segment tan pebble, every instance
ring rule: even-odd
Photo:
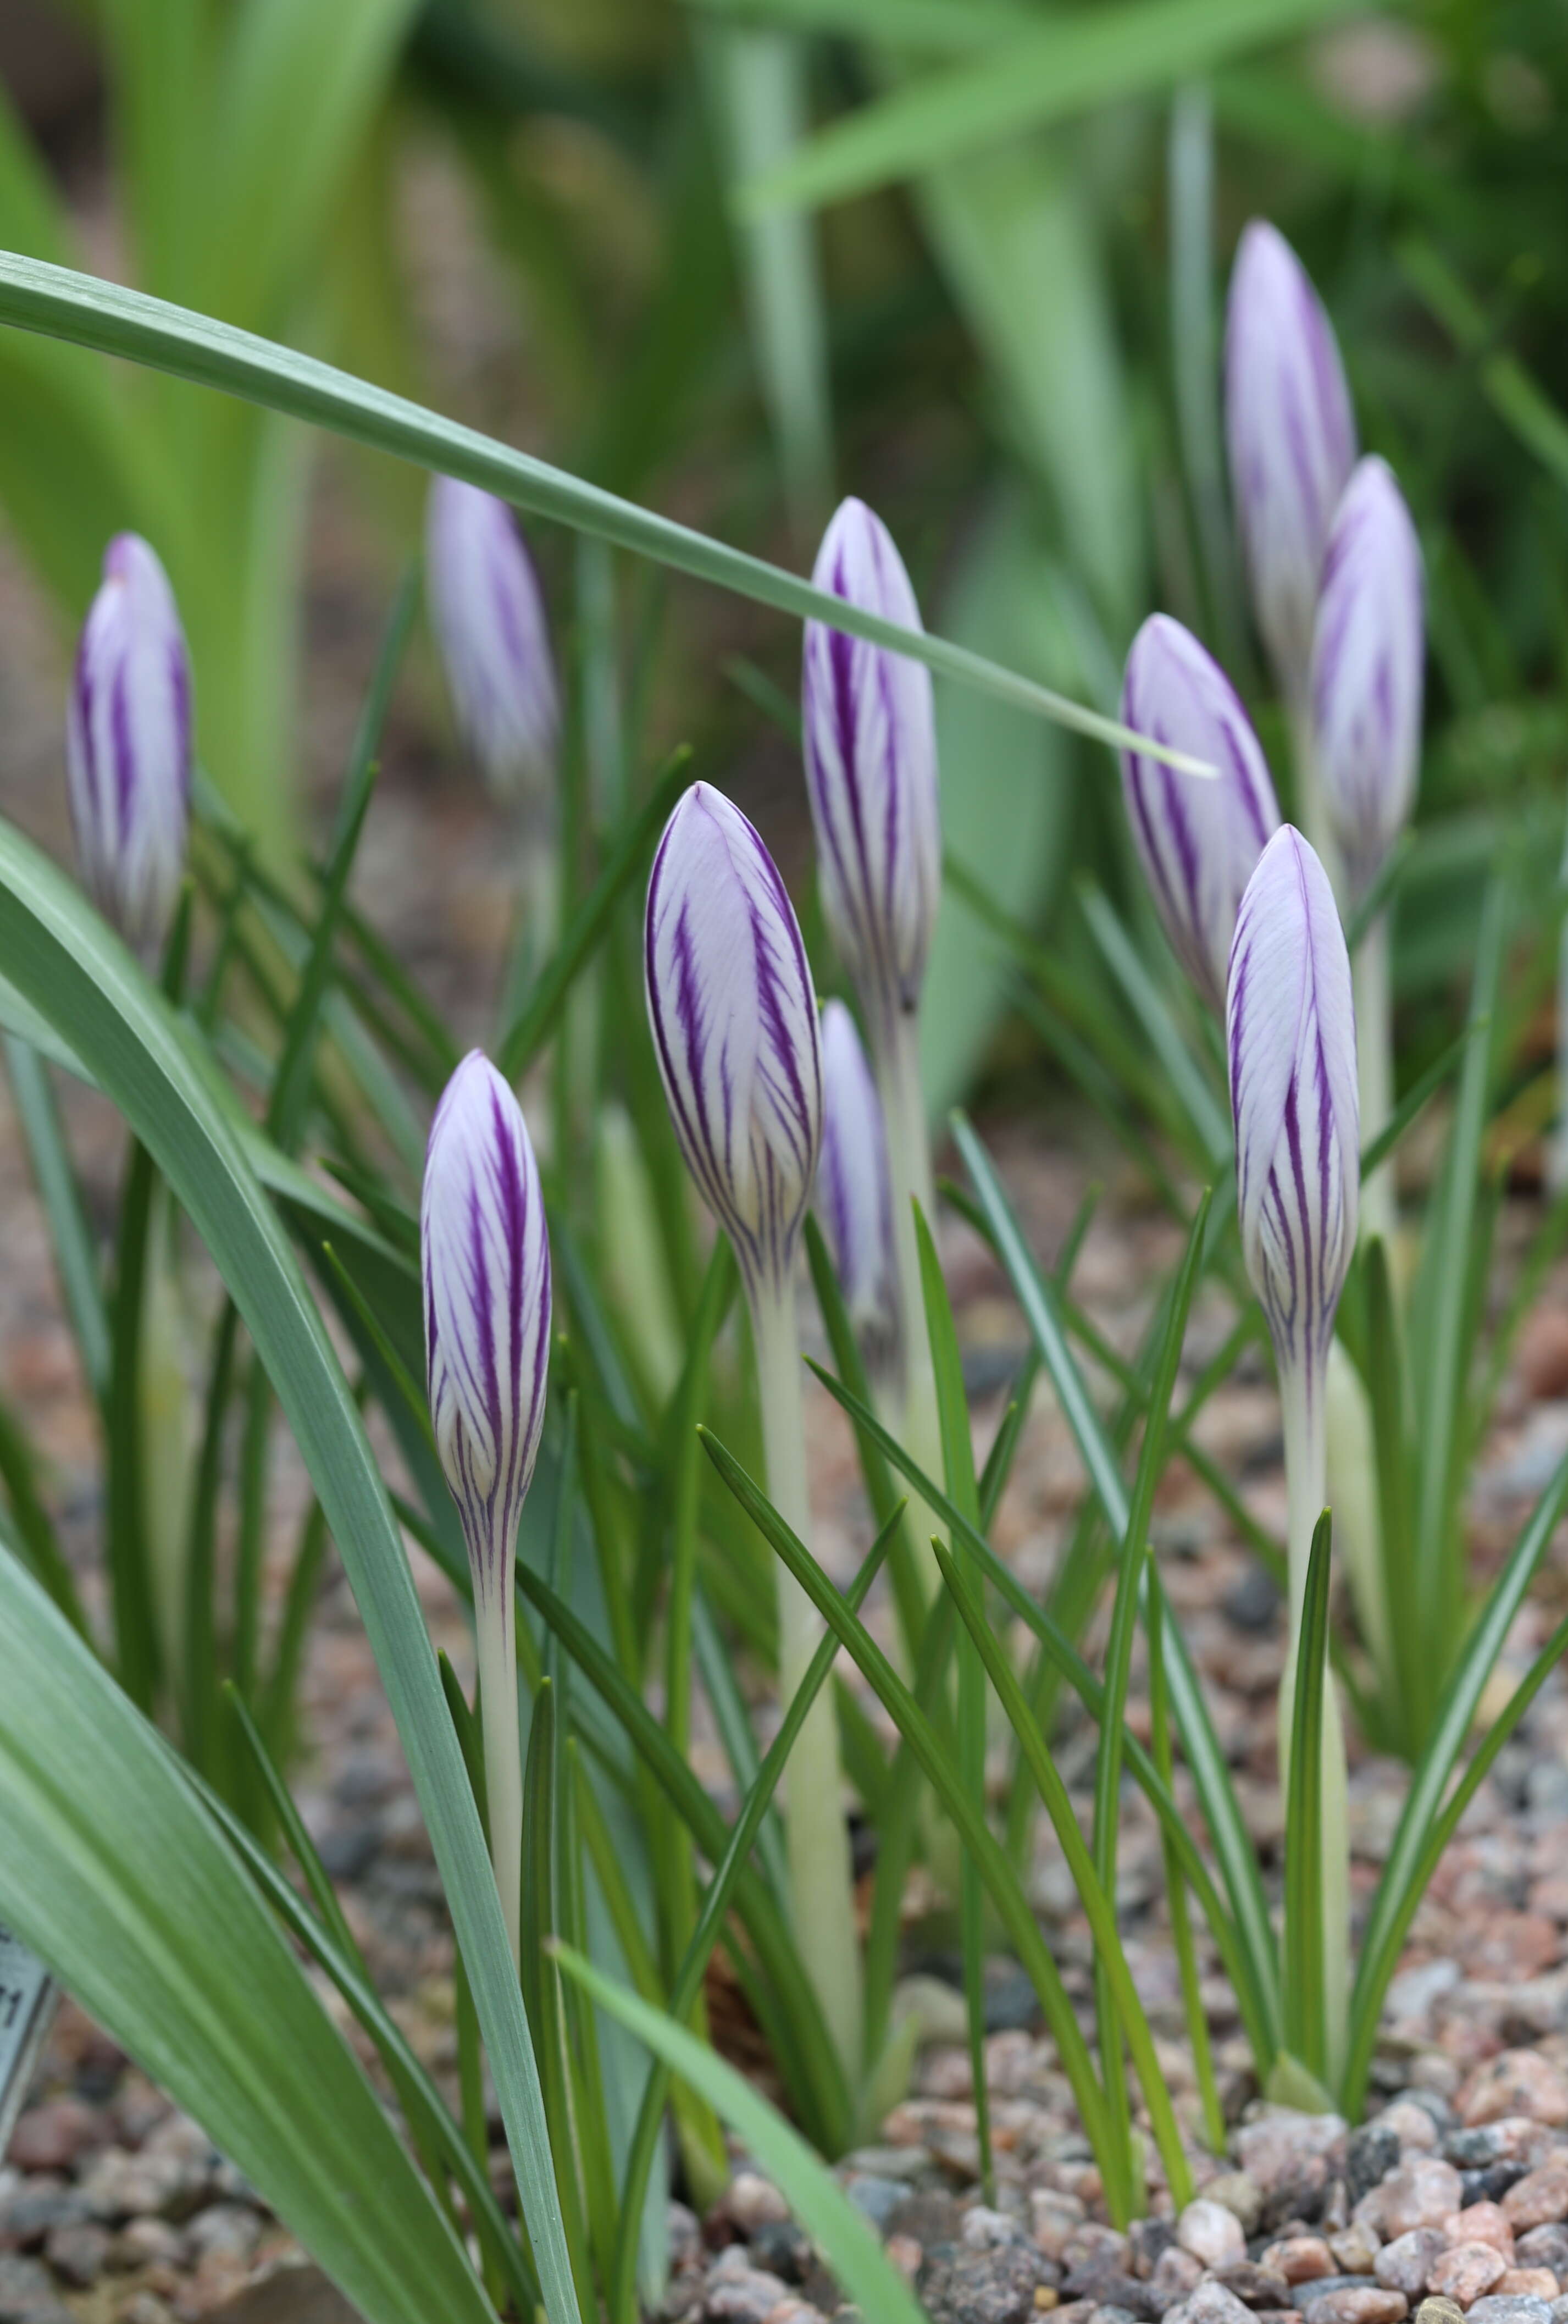
[[[1568,2078],[1536,2052],[1514,2049],[1486,2061],[1471,2076],[1460,2095],[1459,2110],[1465,2126],[1474,2127],[1516,2115],[1553,2126],[1568,2126]]]
[[[894,2235],[889,2238],[885,2246],[886,2255],[891,2263],[907,2280],[912,2281],[920,2267],[924,2255],[923,2246],[916,2237],[901,2235]]]
[[[1568,1392],[1568,1314],[1546,1302],[1534,1311],[1519,1334],[1515,1362],[1521,1380],[1533,1401],[1557,1399]]]
[[[1437,2127],[1427,2109],[1412,2100],[1401,2100],[1385,2109],[1377,2118],[1377,2128],[1393,2131],[1403,2151],[1433,2152],[1439,2144]]]
[[[1178,2243],[1210,2270],[1220,2271],[1246,2258],[1245,2238],[1240,2220],[1221,2203],[1200,2197],[1186,2205],[1176,2222],[1176,2231]]]
[[[1508,2268],[1496,2288],[1499,2295],[1535,2297],[1552,2301],[1559,2296],[1559,2278],[1551,2269],[1526,2266]]]
[[[1038,2285],[1035,2289],[1033,2299],[1037,2311],[1048,2311],[1056,2308],[1059,2303],[1059,2293],[1054,2286]]]
[[[1334,2273],[1333,2256],[1327,2241],[1316,2236],[1298,2236],[1279,2239],[1267,2246],[1260,2256],[1260,2265],[1282,2276],[1288,2284],[1301,2284]]]
[[[1516,2233],[1568,2218],[1568,2163],[1549,2163],[1527,2173],[1505,2192],[1501,2208]]]
[[[1309,2295],[1304,2300],[1302,2311],[1307,2324],[1400,2324],[1409,2312],[1406,2296],[1395,2291],[1372,2285],[1324,2292],[1314,2301]]]
[[[1434,2297],[1423,2301],[1416,2311],[1416,2324],[1462,2324],[1462,2312],[1454,2301],[1447,2298]]]
[[[1369,2274],[1374,2273],[1376,2262],[1381,2248],[1380,2240],[1370,2225],[1355,2224],[1329,2238],[1331,2250],[1338,2268],[1347,2274]]]
[[[1508,2261],[1512,2261],[1514,2247],[1513,2227],[1508,2216],[1498,2203],[1488,2200],[1476,2203],[1450,2216],[1442,2222],[1442,2230],[1451,2244],[1477,2243],[1491,2245]]]

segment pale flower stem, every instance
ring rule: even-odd
[[[1356,1020],[1360,1138],[1365,1147],[1386,1128],[1393,1108],[1392,1009],[1389,925],[1386,910],[1367,928],[1352,965]],[[1361,1184],[1360,1217],[1361,1238],[1380,1235],[1391,1250],[1397,1219],[1393,1161],[1390,1156]]]
[[[1326,1453],[1324,1418],[1326,1392],[1325,1367],[1302,1364],[1282,1371],[1280,1383],[1287,1476],[1289,1646],[1278,1702],[1278,1756],[1282,1802],[1287,1803],[1296,1664],[1313,1535],[1326,1501]],[[1328,2062],[1331,2083],[1340,2070],[1348,2036],[1350,1899],[1350,1865],[1346,1749],[1339,1691],[1331,1670],[1324,1670],[1321,1887],[1324,1905],[1324,2020],[1328,2034]]]
[[[783,1778],[792,1922],[796,1942],[853,2089],[862,2068],[863,2027],[860,1954],[853,1907],[852,1866],[831,1687],[821,1689],[795,1742]],[[754,1302],[752,1318],[759,1376],[769,1496],[781,1517],[809,1549],[811,1530],[798,1336],[794,1305],[788,1294],[761,1293]],[[823,1621],[798,1582],[778,1567],[780,1701],[787,1705],[798,1691],[822,1636]]]
[[[518,1702],[514,1603],[510,1559],[498,1559],[497,1587],[476,1591],[475,1620],[486,1792],[492,1858],[514,1969],[521,1962],[521,1878],[522,1824],[522,1772]]]
[[[1342,909],[1344,899],[1344,876],[1340,850],[1327,819],[1321,782],[1318,777],[1310,709],[1304,687],[1287,706],[1298,826],[1319,857]]]
[[[928,1226],[935,1231],[935,1194],[919,1065],[918,1013],[899,1012],[876,1046],[875,1060],[886,1124],[899,1302],[903,1384],[902,1443],[925,1474],[939,1480],[942,1473],[941,1436],[936,1384],[927,1332],[913,1207],[917,1202]],[[908,1522],[916,1546],[915,1567],[927,1604],[935,1595],[938,1575],[929,1540],[945,1532],[924,1503],[911,1494]]]

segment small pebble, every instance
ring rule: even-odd
[[[1568,2276],[1568,2227],[1556,2222],[1531,2229],[1517,2236],[1516,2242],[1516,2260],[1517,2264],[1551,2270],[1561,2279]]]
[[[69,2311],[59,2299],[48,2270],[38,2260],[13,2254],[0,2255],[0,2324],[75,2324]]]
[[[1267,2246],[1260,2254],[1260,2264],[1280,2275],[1288,2284],[1296,2285],[1333,2275],[1334,2259],[1328,2242],[1320,2236],[1305,2235],[1280,2238]]]
[[[73,2288],[88,2290],[105,2272],[112,2239],[108,2230],[98,2225],[86,2221],[79,2225],[53,2228],[44,2246],[44,2256],[56,2275]]]
[[[1176,2222],[1176,2241],[1207,2268],[1218,2272],[1246,2259],[1245,2237],[1241,2222],[1231,2211],[1217,2201],[1201,2197],[1186,2205]]]
[[[759,2173],[745,2172],[737,2174],[720,2200],[724,2215],[745,2236],[760,2224],[787,2220],[789,2209],[777,2189]]]
[[[1433,2264],[1427,2277],[1428,2289],[1436,2296],[1450,2299],[1467,2310],[1477,2300],[1493,2290],[1506,2271],[1507,2261],[1490,2243],[1458,2243],[1444,2250]]]
[[[1397,2167],[1400,2159],[1400,2138],[1385,2116],[1355,2131],[1347,2141],[1346,2174],[1351,2200],[1355,2204],[1379,2184],[1389,2171]]]
[[[1410,2230],[1382,2246],[1372,2265],[1379,2283],[1413,2299],[1425,2290],[1431,2269],[1445,2247],[1442,2231],[1434,2227]]]
[[[1381,2231],[1388,2240],[1421,2227],[1436,2227],[1460,2206],[1461,2189],[1458,2171],[1440,2157],[1422,2155],[1402,2163],[1366,2200],[1375,2207]]]
[[[1459,2113],[1467,2127],[1486,2125],[1505,2116],[1520,2116],[1538,2123],[1558,2127],[1568,2125],[1568,2078],[1536,2052],[1516,2048],[1485,2062],[1474,2073],[1460,2095]]]
[[[1372,2283],[1315,2291],[1304,2298],[1302,2309],[1303,2324],[1399,2324],[1408,2312],[1408,2302],[1402,2293]]]
[[[1443,2221],[1442,2230],[1451,2244],[1473,2243],[1490,2244],[1511,2263],[1514,2252],[1514,2234],[1511,2222],[1502,2209],[1496,2202],[1483,2201],[1464,2208]]]
[[[1382,2246],[1379,2239],[1370,2225],[1354,2223],[1350,2227],[1330,2237],[1330,2247],[1337,2266],[1346,2274],[1364,2274],[1375,2272],[1376,2260]]]
[[[6,2156],[13,2166],[24,2172],[56,2172],[69,2171],[86,2148],[106,2143],[102,2115],[76,2098],[66,2098],[29,2108],[17,2118]]]
[[[1202,2279],[1203,2270],[1200,2263],[1189,2253],[1173,2244],[1157,2261],[1149,2281],[1150,2294],[1163,2313],[1169,2308],[1185,2301]]]
[[[1252,2324],[1251,2311],[1231,2292],[1213,2279],[1205,2279],[1199,2283],[1186,2299],[1167,2312],[1166,2324]]]
[[[790,2294],[789,2290],[779,2279],[761,2270],[741,2268],[721,2277],[716,2270],[710,2273],[702,2313],[716,2324],[764,2324],[774,2310]]]
[[[1222,2173],[1208,2183],[1204,2191],[1208,2200],[1223,2205],[1240,2222],[1244,2234],[1250,2236],[1257,2231],[1263,2207],[1262,2190],[1249,2172],[1241,2171]]]
[[[1505,2296],[1493,2294],[1478,2301],[1470,2312],[1473,2324],[1551,2324],[1551,2303],[1544,2300],[1524,2296]]]
[[[1440,2143],[1438,2127],[1430,2111],[1412,2099],[1403,2098],[1393,2102],[1377,2119],[1377,2128],[1391,2135],[1397,2139],[1401,2152],[1407,2153],[1413,2151],[1435,2152]]]
[[[1521,2296],[1540,2298],[1551,2301],[1560,2296],[1560,2280],[1556,2273],[1548,2268],[1516,2267],[1508,2269],[1496,2288],[1499,2296]]]
[[[1289,2288],[1283,2277],[1254,2262],[1244,2260],[1223,2269],[1216,2278],[1248,2307],[1255,2310],[1274,2310],[1289,2305]]]
[[[1501,2209],[1516,2232],[1568,2220],[1568,2163],[1549,2163],[1518,2179],[1502,2198]]]

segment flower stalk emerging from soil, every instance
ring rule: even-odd
[[[1166,935],[1201,996],[1218,1015],[1223,1015],[1231,948],[1240,901],[1265,845],[1280,824],[1269,770],[1246,712],[1224,672],[1195,639],[1173,618],[1157,613],[1143,623],[1128,655],[1120,715],[1134,731],[1172,744],[1217,769],[1213,780],[1185,775],[1145,755],[1125,751],[1121,756],[1123,791],[1130,825]]]
[[[1243,231],[1232,272],[1227,309],[1224,366],[1225,425],[1233,503],[1255,617],[1290,717],[1295,750],[1298,812],[1317,853],[1332,865],[1333,849],[1313,758],[1309,689],[1314,625],[1329,530],[1358,453],[1356,429],[1338,344],[1317,292],[1287,241],[1268,222],[1255,219]]]
[[[861,1000],[886,1126],[899,1289],[904,1383],[904,1438],[915,1458],[935,1471],[940,1459],[936,1390],[926,1331],[914,1207],[934,1219],[934,1186],[919,1065],[919,1001],[940,897],[941,843],[934,700],[929,673],[923,666],[817,622],[806,624],[802,678],[805,758],[824,911]],[[824,537],[812,576],[817,586],[913,629],[922,626],[915,594],[890,534],[870,509],[853,497],[841,504]],[[911,1530],[920,1541],[933,1529],[915,1514]],[[930,1588],[936,1579],[927,1553],[920,1564]]]
[[[1325,1498],[1327,1367],[1337,1307],[1355,1245],[1360,1145],[1354,1022],[1348,953],[1327,875],[1308,843],[1288,824],[1268,843],[1242,899],[1231,954],[1227,1010],[1227,1050],[1235,1132],[1239,1223],[1246,1269],[1264,1308],[1276,1352],[1284,1426],[1288,1516],[1289,1654],[1280,1696],[1279,1757],[1282,1790],[1287,1797],[1291,1710],[1312,1539]],[[1349,1868],[1345,1751],[1337,1687],[1325,1669],[1323,1784],[1324,2020],[1335,2043],[1343,2043],[1348,2001]]]
[[[109,542],[103,562],[103,581],[89,610],[76,659],[68,713],[68,770],[70,812],[84,882],[95,901],[145,963],[155,956],[168,930],[184,867],[192,766],[191,680],[188,650],[175,601],[161,563],[148,542],[125,532]]]
[[[1314,639],[1311,687],[1314,758],[1330,824],[1344,866],[1347,898],[1353,903],[1367,892],[1408,821],[1416,788],[1421,733],[1425,645],[1423,567],[1416,530],[1393,474],[1382,460],[1370,456],[1358,464],[1334,518],[1326,553]],[[1385,907],[1365,933],[1354,965],[1362,1136],[1370,1139],[1385,1127],[1393,1105],[1393,1069],[1388,911]],[[1395,1222],[1392,1165],[1386,1162],[1362,1189],[1362,1231],[1391,1237]]]
[[[492,1856],[514,1963],[520,1955],[522,1783],[516,1674],[515,1545],[519,1518],[533,1471],[544,1413],[551,1311],[549,1240],[538,1171],[523,1114],[510,1087],[480,1052],[474,1051],[453,1074],[436,1112],[429,1141],[420,1215],[429,1399],[438,1452],[461,1519],[473,1577]]]
[[[795,915],[772,859],[747,818],[713,787],[698,782],[685,796],[666,825],[650,875],[645,933],[646,990],[653,1038],[675,1129],[693,1179],[733,1247],[749,1303],[759,1374],[769,1494],[800,1540],[811,1538],[794,1282],[800,1235],[815,1183],[823,1135],[822,1059],[815,991]],[[835,1725],[830,1698],[820,1695],[801,1729],[786,1770],[787,1840],[795,1936],[847,2071],[858,2075],[862,2052],[861,1982]],[[823,1632],[820,1618],[793,1578],[779,1578],[779,1696],[788,1703],[800,1686]]]

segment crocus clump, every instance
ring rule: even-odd
[[[68,710],[68,778],[72,824],[84,882],[98,907],[144,959],[156,952],[169,926],[184,867],[192,769],[192,694],[189,659],[177,607],[164,568],[151,545],[134,533],[114,538],[105,553],[102,582],[87,617],[76,660]]]
[[[503,1912],[515,1958],[519,1948],[521,1825],[521,1775],[516,1674],[514,1583],[516,1533],[536,1460],[545,1406],[552,1300],[548,1231],[537,1166],[521,1108],[500,1073],[475,1049],[456,1069],[437,1108],[429,1139],[420,1213],[428,1393],[437,1451],[461,1520],[473,1578],[492,1851]]]

